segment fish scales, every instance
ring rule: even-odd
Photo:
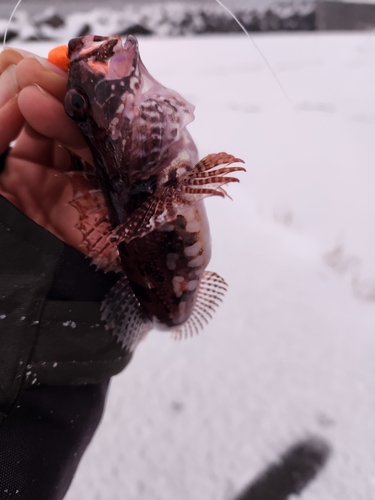
[[[77,122],[92,152],[94,165],[80,163],[80,168],[68,174],[73,186],[74,197],[71,204],[79,210],[80,218],[78,226],[82,232],[89,255],[97,266],[107,270],[119,270],[124,275],[109,293],[102,305],[102,317],[119,341],[132,350],[153,326],[163,330],[172,330],[176,336],[190,335],[198,331],[210,318],[226,289],[226,282],[215,273],[205,271],[211,256],[210,234],[203,199],[209,196],[226,196],[224,185],[239,180],[227,175],[245,168],[230,165],[241,160],[225,153],[211,154],[199,161],[196,147],[186,127],[194,118],[192,106],[177,93],[164,87],[151,76],[141,61],[136,38],[130,34],[123,44],[120,37],[84,36],[69,41],[69,54],[70,62],[67,94],[64,103],[67,114]]]

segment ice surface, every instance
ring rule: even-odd
[[[254,38],[274,69],[292,103],[284,97],[249,40],[243,36],[172,39],[140,39],[141,55],[151,74],[196,105],[196,120],[189,127],[202,154],[225,151],[245,159],[248,172],[240,175],[241,183],[228,188],[233,200],[207,200],[213,240],[213,258],[209,268],[224,276],[231,287],[212,324],[197,338],[173,343],[166,334],[152,332],[136,353],[130,367],[113,380],[104,420],[78,471],[66,500],[230,500],[292,444],[313,434],[329,442],[333,454],[317,478],[301,493],[300,500],[367,500],[375,498],[374,450],[375,372],[375,195],[374,137],[375,131],[375,37],[365,34],[314,34],[263,35]],[[27,48],[45,55],[50,46],[29,44]]]

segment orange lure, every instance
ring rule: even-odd
[[[68,56],[68,46],[66,45],[62,45],[52,49],[48,54],[48,58],[47,56],[48,61],[61,69],[67,72],[69,67],[70,61],[69,57]]]

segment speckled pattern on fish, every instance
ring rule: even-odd
[[[164,87],[149,74],[140,58],[137,39],[130,34],[123,45],[120,37],[83,36],[69,41],[69,54],[70,62],[68,88],[64,103],[67,114],[76,121],[91,149],[95,166],[83,164],[83,170],[69,173],[74,190],[73,204],[80,212],[79,227],[84,236],[84,241],[95,264],[100,268],[123,271],[123,277],[112,289],[103,303],[103,318],[123,345],[132,349],[153,326],[163,330],[173,330],[176,336],[188,335],[198,331],[211,316],[226,289],[226,282],[215,273],[205,271],[211,256],[210,232],[202,199],[211,196],[226,196],[223,185],[239,180],[226,175],[245,168],[228,165],[243,161],[225,153],[212,154],[199,161],[196,147],[185,126],[193,120],[194,107],[175,92]]]

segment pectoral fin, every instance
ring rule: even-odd
[[[201,199],[211,196],[219,196],[224,197],[226,196],[230,198],[222,186],[234,182],[240,182],[236,177],[227,177],[228,174],[240,171],[246,171],[245,167],[238,167],[228,166],[234,163],[243,163],[243,160],[223,152],[215,154],[210,154],[198,162],[194,167],[181,177],[179,189],[186,200]],[[221,165],[226,165],[225,167],[217,168]]]
[[[91,258],[93,263],[99,268],[107,272],[112,271],[120,272],[122,269],[120,264],[117,246],[112,237],[112,228],[109,219],[108,210],[105,203],[104,197],[98,186],[98,183],[95,177],[85,172],[69,172],[63,175],[68,177],[73,189],[73,197],[69,204],[78,210],[79,218],[76,228],[79,229],[83,236],[82,246],[85,247],[85,253]]]
[[[214,313],[219,305],[222,301],[228,286],[224,279],[216,273],[205,270],[198,289],[196,302],[192,312],[187,321],[172,333],[173,337],[177,339],[186,338],[198,333],[204,328],[204,324],[207,324],[212,317],[212,313]]]
[[[110,329],[118,341],[124,347],[132,352],[138,344],[146,335],[152,327],[152,323],[139,303],[126,277],[124,275],[112,288],[102,303],[101,309],[102,311],[102,320],[106,322],[107,328]]]

